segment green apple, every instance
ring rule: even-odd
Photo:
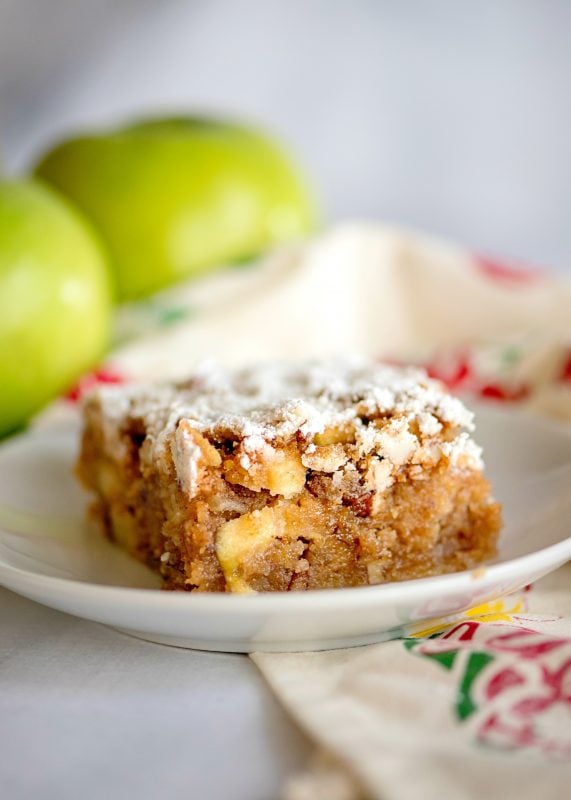
[[[37,166],[37,174],[71,198],[97,226],[109,250],[120,299],[136,299],[164,286],[218,265],[255,256],[271,245],[306,234],[314,223],[314,210],[305,182],[284,151],[271,139],[256,130],[227,122],[196,118],[174,118],[145,121],[132,126],[68,140],[47,154]]]
[[[110,324],[111,294],[108,266],[101,246],[91,227],[69,203],[50,188],[33,181],[8,181],[0,184],[0,436],[15,430],[46,402],[69,386],[81,372],[92,366],[101,355],[106,344]]]

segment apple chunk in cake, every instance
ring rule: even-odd
[[[462,570],[493,556],[500,524],[500,506],[491,498],[478,447],[471,438],[472,413],[418,369],[399,369],[366,361],[260,365],[232,372],[206,367],[181,384],[99,388],[84,401],[85,426],[77,472],[96,498],[94,509],[109,538],[161,573],[166,588],[202,591],[255,592],[362,586]]]

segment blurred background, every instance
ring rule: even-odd
[[[99,0],[0,0],[0,139],[6,171],[19,172],[53,140],[83,127],[111,122],[133,113],[192,109],[232,113],[261,122],[285,141],[308,171],[319,192],[326,219],[353,218],[386,219],[441,234],[485,252],[567,270],[571,264],[571,171],[570,142],[571,4],[565,0],[481,0],[478,4],[453,0],[415,0],[400,3],[381,0]]]

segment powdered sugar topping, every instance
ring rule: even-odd
[[[180,384],[103,387],[96,389],[91,398],[103,406],[107,423],[120,425],[126,414],[143,422],[153,457],[170,442],[180,420],[187,420],[192,428],[218,441],[239,439],[243,441],[241,465],[247,471],[251,457],[268,447],[296,437],[309,456],[315,450],[314,437],[327,430],[351,426],[360,453],[381,452],[396,469],[406,462],[421,460],[420,448],[424,447],[427,454],[444,426],[458,430],[451,442],[439,442],[439,452],[455,461],[463,453],[474,467],[481,465],[478,449],[467,432],[473,430],[473,415],[458,399],[447,394],[442,385],[417,368],[399,368],[358,358],[347,360],[313,361],[300,364],[278,363],[264,364],[231,371],[210,364],[202,367],[188,380]],[[196,479],[194,462],[200,455],[195,447],[185,447],[179,435],[174,452],[177,472],[183,483],[194,486]],[[382,428],[369,425],[369,419],[387,418]]]
[[[427,377],[425,371],[415,368],[400,368],[356,358],[342,361],[316,361],[299,364],[271,363],[230,371],[207,363],[186,382],[169,385],[135,385],[131,387],[101,387],[95,392],[105,399],[107,413],[113,414],[114,404],[122,417],[125,413],[128,398],[131,416],[141,417],[156,434],[174,417],[190,419],[198,430],[227,429],[243,436],[261,436],[267,440],[288,436],[299,430],[305,436],[310,436],[342,421],[360,416],[396,413],[418,418],[424,428],[440,421],[471,429],[473,416],[458,399],[447,394],[440,383]]]

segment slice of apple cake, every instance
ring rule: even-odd
[[[96,494],[94,510],[109,538],[161,573],[166,589],[243,592],[303,590],[376,584],[462,570],[493,556],[501,520],[500,507],[491,496],[478,448],[470,436],[473,415],[438,383],[416,368],[401,369],[357,359],[296,364],[264,364],[235,371],[206,367],[181,384],[98,388],[84,401],[84,428],[78,472],[82,482]]]

